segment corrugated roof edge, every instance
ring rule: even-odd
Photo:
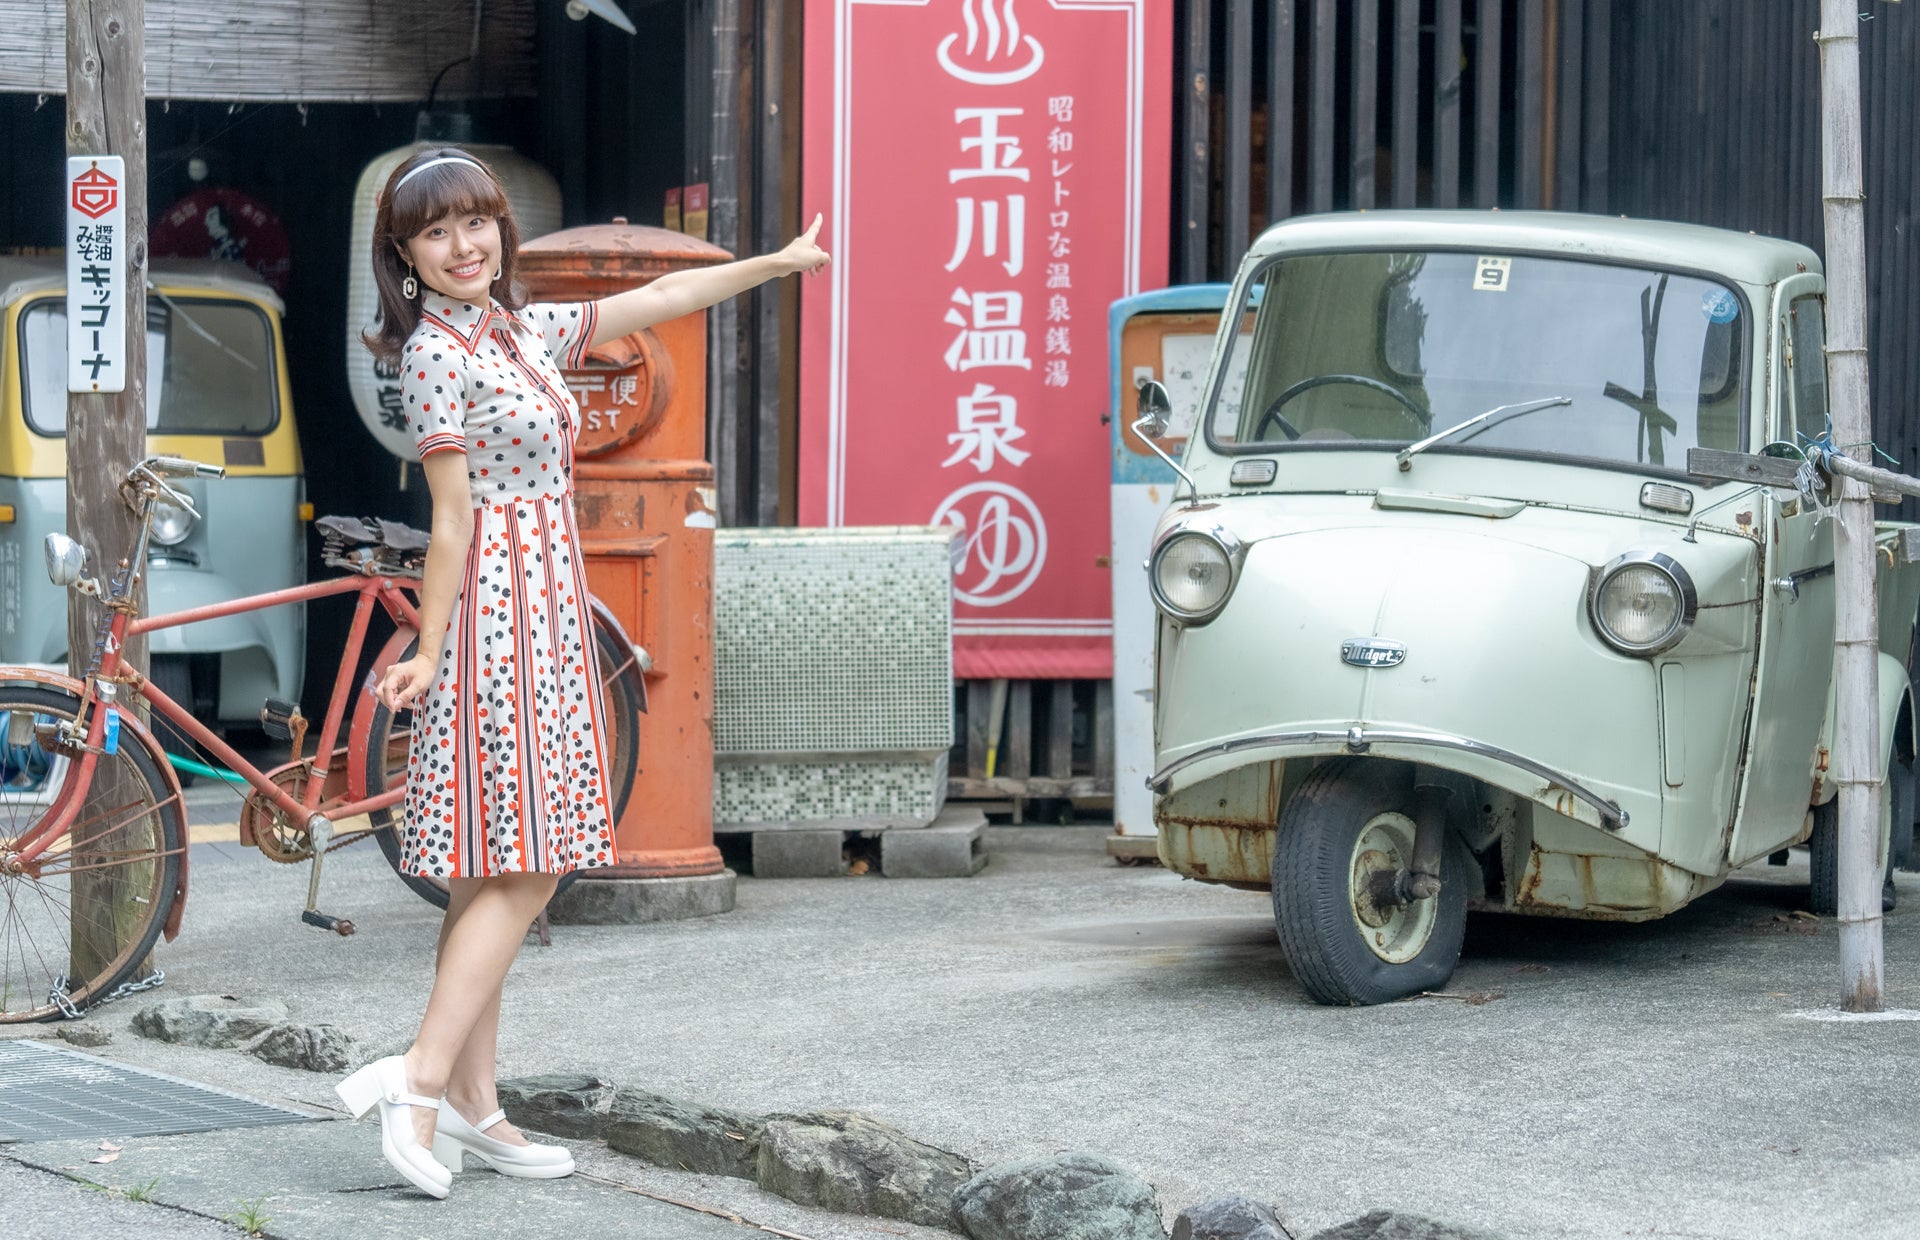
[[[1267,228],[1247,251],[1249,261],[1289,251],[1359,248],[1447,248],[1499,253],[1523,253],[1626,262],[1669,269],[1719,273],[1748,284],[1767,285],[1802,270],[1823,275],[1823,265],[1813,250],[1796,242],[1693,224],[1551,211],[1435,210],[1347,212],[1293,217]]]

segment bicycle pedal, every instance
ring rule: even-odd
[[[312,910],[303,910],[300,915],[301,921],[305,924],[326,930],[330,930],[344,937],[354,935],[356,927],[350,919],[339,918]]]
[[[299,707],[295,702],[269,697],[260,710],[259,718],[262,729],[271,738],[282,741],[291,740],[294,732],[294,720],[301,718]]]

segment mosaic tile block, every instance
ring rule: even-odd
[[[714,822],[725,825],[870,817],[929,822],[937,816],[945,802],[949,753],[944,749],[932,754],[893,754],[869,758],[820,755],[785,757],[721,757],[715,765]]]
[[[951,559],[956,531],[945,527],[857,527],[833,529],[723,529],[716,532],[714,743],[719,754],[800,752],[838,754],[947,750],[953,742]]]

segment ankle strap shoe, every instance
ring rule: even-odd
[[[409,1109],[413,1107],[439,1108],[439,1101],[409,1091],[403,1057],[391,1056],[369,1063],[334,1086],[356,1121],[377,1107],[382,1131],[382,1152],[388,1162],[411,1184],[434,1199],[445,1199],[450,1189],[451,1175],[417,1139]]]
[[[486,1136],[484,1131],[505,1118],[505,1110],[497,1110],[475,1123],[467,1122],[450,1103],[442,1099],[433,1145],[433,1156],[451,1175],[464,1171],[464,1155],[471,1154],[501,1175],[518,1178],[544,1179],[568,1176],[575,1170],[574,1159],[564,1146],[545,1144],[515,1145]]]

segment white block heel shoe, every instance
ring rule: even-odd
[[[568,1176],[576,1169],[571,1153],[562,1146],[541,1144],[515,1145],[486,1136],[484,1131],[505,1118],[504,1110],[498,1110],[471,1125],[446,1101],[442,1099],[433,1144],[433,1156],[451,1175],[463,1171],[463,1154],[472,1154],[501,1175],[520,1178],[546,1179]]]
[[[450,1189],[451,1173],[418,1141],[409,1111],[412,1106],[439,1108],[439,1101],[408,1091],[403,1057],[391,1056],[368,1064],[335,1085],[336,1092],[357,1121],[377,1107],[382,1130],[382,1152],[389,1163],[412,1185],[436,1199],[445,1199]]]

